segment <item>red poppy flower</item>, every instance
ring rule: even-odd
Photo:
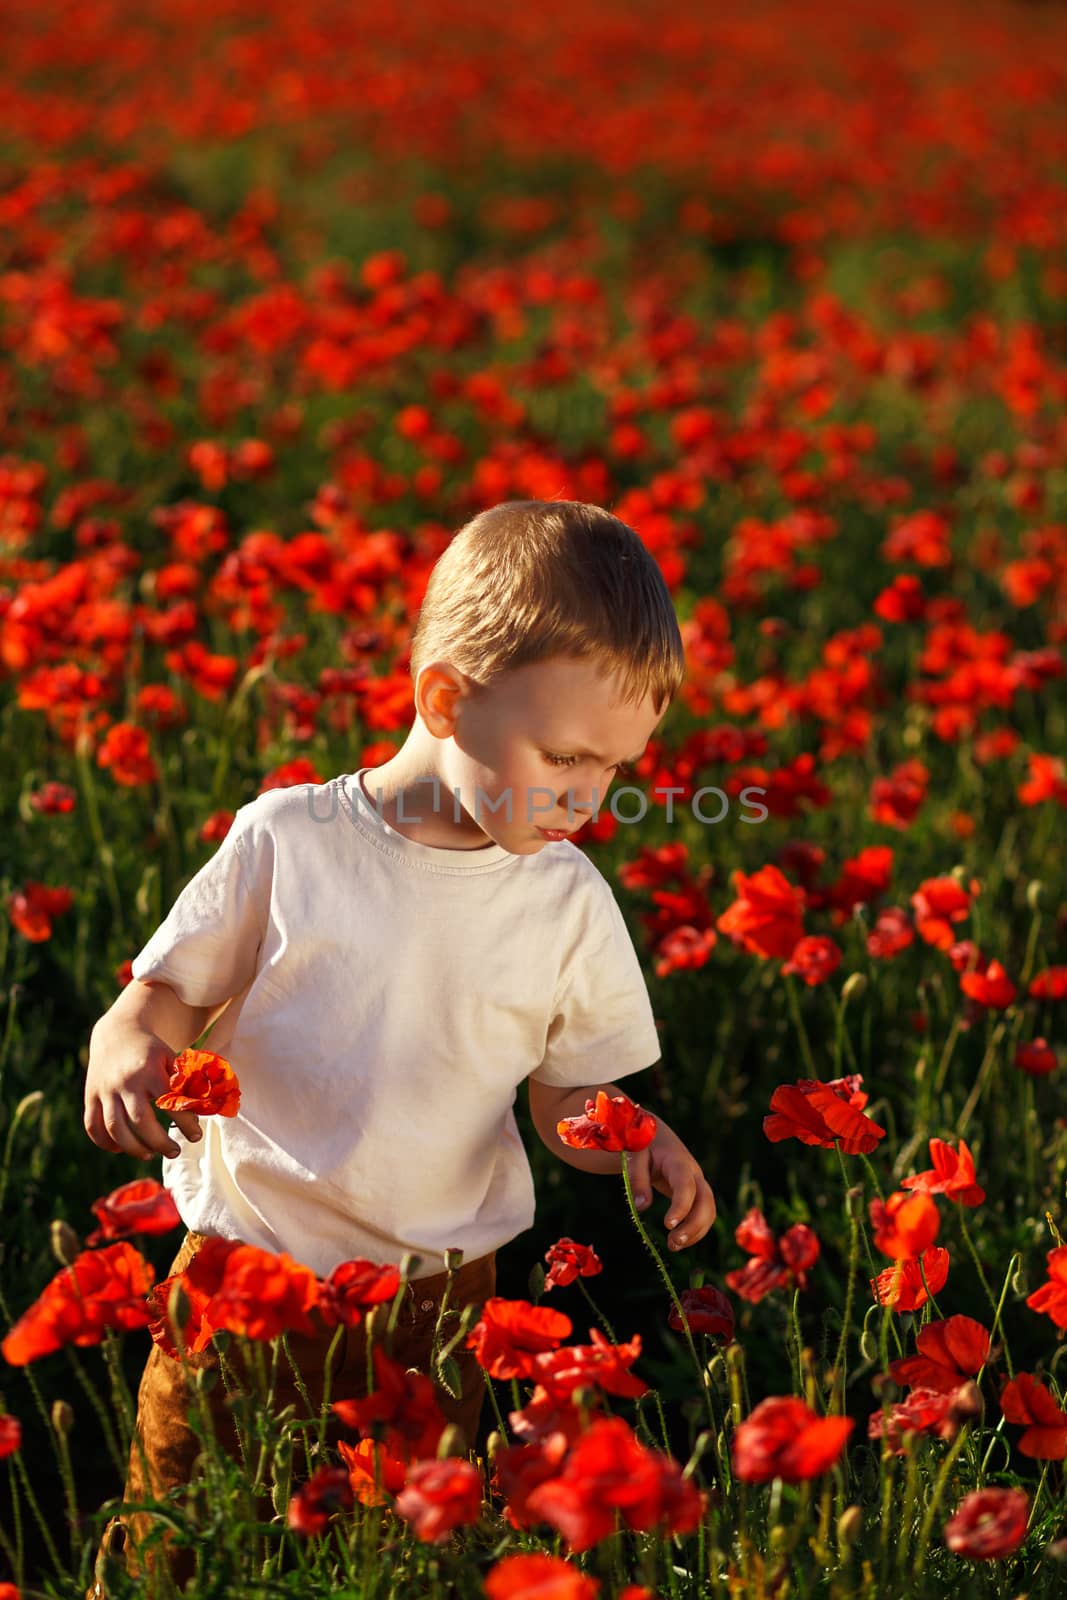
[[[564,1235],[544,1254],[549,1266],[545,1282],[546,1291],[555,1286],[566,1286],[574,1282],[577,1277],[597,1275],[603,1270],[602,1263],[592,1247],[579,1244]]]
[[[947,1142],[931,1137],[929,1147],[933,1168],[903,1179],[901,1188],[921,1191],[929,1195],[942,1194],[967,1206],[981,1204],[986,1196],[984,1189],[977,1184],[973,1156],[965,1141],[960,1138],[958,1154]]]
[[[1063,966],[1052,966],[1035,975],[1028,986],[1028,995],[1033,998],[1055,1001],[1067,998],[1067,965]]]
[[[124,786],[137,786],[152,782],[159,777],[159,769],[151,753],[148,735],[144,729],[128,722],[118,722],[109,728],[96,754],[97,764],[103,768],[110,768],[116,782]]]
[[[508,1413],[508,1422],[515,1437],[527,1443],[539,1443],[556,1434],[562,1435],[568,1442],[573,1442],[585,1425],[581,1412],[571,1401],[571,1390],[566,1394],[555,1393],[537,1383],[530,1398],[522,1408]]]
[[[770,1101],[771,1113],[764,1118],[763,1132],[774,1143],[793,1136],[806,1144],[829,1148],[839,1139],[844,1154],[870,1153],[885,1135],[885,1130],[860,1113],[869,1096],[860,1088],[863,1077],[858,1073],[828,1082],[803,1079],[792,1085],[781,1085],[775,1089]]]
[[[385,1504],[404,1486],[407,1470],[407,1463],[389,1453],[383,1444],[365,1437],[355,1447],[344,1440],[338,1440],[337,1448],[349,1473],[349,1480],[355,1499],[365,1505]],[[376,1472],[378,1488],[375,1487]]]
[[[170,1293],[176,1283],[181,1285],[189,1304],[189,1316],[181,1332],[185,1348],[191,1352],[199,1352],[207,1347],[217,1326],[210,1318],[211,1303],[223,1281],[229,1256],[240,1247],[240,1241],[207,1238],[184,1271],[159,1281],[149,1293],[150,1320],[148,1326],[152,1339],[174,1360],[180,1359],[168,1310]]]
[[[584,1550],[613,1532],[618,1514],[633,1531],[646,1531],[662,1523],[665,1533],[683,1533],[698,1525],[706,1500],[669,1457],[641,1445],[623,1418],[611,1417],[596,1420],[571,1447],[561,1473],[533,1489],[527,1497],[527,1512],[548,1522],[564,1537],[571,1552]]]
[[[122,1185],[107,1196],[93,1202],[91,1208],[102,1225],[85,1239],[88,1246],[131,1233],[158,1234],[167,1232],[181,1224],[181,1218],[171,1193],[154,1179],[141,1178]]]
[[[291,787],[306,784],[320,785],[324,780],[311,760],[306,757],[298,757],[266,773],[260,785],[259,794],[278,788]]]
[[[911,898],[917,933],[928,943],[940,949],[947,949],[957,940],[953,926],[970,915],[972,895],[950,875],[924,880]],[[972,879],[972,892],[977,892],[977,884]]]
[[[611,1096],[599,1089],[595,1100],[586,1100],[585,1114],[559,1120],[556,1133],[564,1144],[579,1149],[598,1149],[608,1151],[638,1151],[649,1145],[656,1136],[657,1120],[624,1095]]]
[[[971,1560],[1000,1560],[1014,1553],[1026,1536],[1030,1507],[1028,1495],[1022,1488],[993,1488],[974,1491],[965,1496],[955,1514],[944,1526],[943,1534],[946,1546],[955,1553]]]
[[[961,990],[971,998],[990,1009],[1003,1009],[1010,1005],[1016,997],[1017,989],[998,960],[992,958],[983,970],[963,974],[960,979]]]
[[[573,1330],[572,1320],[563,1313],[532,1305],[529,1301],[492,1297],[483,1304],[481,1317],[468,1334],[466,1348],[474,1350],[479,1363],[491,1377],[504,1378],[531,1376],[531,1358],[538,1353],[556,1349]]]
[[[1014,1064],[1017,1068],[1034,1076],[1045,1075],[1055,1070],[1058,1065],[1056,1053],[1042,1036],[1034,1039],[1017,1047],[1014,1056]]]
[[[347,1467],[326,1465],[319,1468],[311,1478],[291,1497],[287,1509],[287,1525],[298,1533],[309,1536],[321,1533],[326,1526],[330,1516],[339,1511],[350,1511],[355,1503]]]
[[[423,1373],[405,1369],[375,1344],[371,1349],[375,1378],[375,1391],[361,1398],[332,1402],[332,1409],[346,1425],[368,1434],[376,1423],[385,1425],[383,1443],[391,1455],[407,1461],[430,1455],[436,1450],[446,1424],[432,1380]]]
[[[827,1470],[838,1459],[854,1426],[854,1418],[832,1416],[820,1417],[797,1397],[773,1397],[763,1400],[736,1429],[732,1449],[733,1466],[738,1477],[747,1482],[764,1482],[778,1476],[789,1483],[814,1477]]]
[[[916,1387],[905,1400],[890,1407],[887,1413],[880,1409],[870,1414],[867,1434],[871,1438],[884,1438],[887,1450],[899,1455],[905,1452],[904,1436],[909,1433],[927,1434],[943,1439],[952,1439],[958,1431],[959,1421],[954,1412],[955,1390],[941,1391],[931,1388]]]
[[[1027,1297],[1026,1305],[1035,1310],[1049,1315],[1056,1327],[1067,1328],[1067,1246],[1060,1246],[1047,1253],[1048,1281]]]
[[[692,1332],[720,1338],[729,1343],[733,1341],[735,1321],[733,1309],[726,1294],[712,1285],[680,1291],[679,1300]],[[683,1323],[676,1307],[672,1305],[668,1317],[668,1326],[682,1332]]]
[[[716,920],[716,928],[748,951],[765,958],[788,958],[803,936],[802,914],[806,899],[805,891],[789,883],[779,868],[773,865],[766,865],[750,876],[735,870],[730,877],[738,898]]]
[[[35,1302],[20,1316],[0,1346],[0,1352],[11,1365],[25,1365],[71,1343],[81,1346],[100,1344],[106,1327],[129,1330],[148,1326],[150,1312],[145,1298],[154,1278],[154,1269],[130,1244],[121,1241],[97,1250],[84,1251],[53,1278]]]
[[[73,903],[73,891],[64,887],[50,888],[36,881],[28,881],[22,888],[9,895],[7,905],[9,920],[19,933],[32,942],[43,942],[51,937],[53,930],[52,919],[69,910]]]
[[[980,1371],[988,1359],[990,1348],[990,1335],[980,1322],[958,1314],[929,1324],[919,1330],[916,1337],[917,1354],[891,1362],[888,1371],[894,1382],[949,1392]]]
[[[821,1246],[811,1227],[801,1223],[793,1225],[777,1241],[758,1206],[751,1207],[735,1231],[735,1238],[741,1248],[750,1252],[750,1258],[744,1267],[727,1272],[725,1281],[732,1290],[751,1303],[758,1303],[776,1287],[793,1284],[802,1290],[807,1284],[807,1272],[819,1256]]]
[[[867,950],[872,959],[881,960],[891,959],[914,943],[915,935],[909,916],[901,907],[894,906],[881,909],[866,940]]]
[[[528,1498],[534,1489],[558,1475],[572,1439],[562,1431],[549,1434],[535,1442],[522,1443],[499,1450],[494,1459],[493,1487],[505,1498],[505,1519],[516,1529],[530,1529],[542,1519],[528,1507]]]
[[[589,1345],[570,1345],[530,1356],[525,1376],[532,1378],[552,1396],[559,1399],[569,1396],[577,1387],[595,1385],[609,1393],[633,1399],[648,1392],[648,1386],[629,1370],[642,1351],[640,1334],[623,1344],[612,1344],[597,1329],[591,1329]]]
[[[408,1470],[406,1485],[397,1497],[394,1506],[395,1512],[410,1524],[417,1538],[425,1542],[442,1543],[453,1528],[478,1522],[482,1506],[482,1478],[479,1469],[472,1463],[464,1459],[448,1457],[444,1459],[416,1461]]]
[[[73,811],[77,802],[77,795],[75,790],[69,786],[49,779],[40,789],[30,794],[29,801],[32,807],[39,812],[46,815],[67,814]]]
[[[367,1310],[380,1303],[391,1302],[399,1291],[401,1280],[400,1268],[394,1264],[378,1265],[362,1258],[353,1258],[338,1265],[320,1285],[318,1306],[324,1322],[331,1328],[343,1323],[349,1326],[358,1326]]]
[[[941,1247],[932,1247],[922,1254],[922,1274],[918,1258],[900,1259],[870,1282],[871,1288],[877,1302],[903,1313],[919,1309],[929,1298],[921,1277],[924,1272],[931,1293],[936,1295],[946,1283],[950,1261],[949,1252]]]
[[[228,810],[217,810],[208,817],[199,829],[197,837],[204,842],[221,842],[227,835],[235,819],[235,813]]]
[[[584,1574],[561,1558],[542,1553],[506,1555],[485,1574],[484,1590],[487,1600],[595,1600],[600,1587],[599,1580]]]
[[[175,1056],[170,1068],[168,1090],[156,1098],[155,1104],[164,1111],[189,1111],[201,1115],[215,1114],[230,1117],[237,1116],[240,1103],[240,1089],[237,1078],[229,1062],[221,1056],[206,1050],[184,1049]]]
[[[812,987],[825,982],[841,964],[842,952],[832,939],[820,935],[805,937],[799,940],[788,959],[782,966],[782,975],[798,975],[807,985]]]
[[[902,1260],[920,1256],[933,1242],[939,1232],[940,1218],[935,1202],[925,1193],[909,1194],[898,1191],[890,1194],[884,1203],[878,1198],[871,1199],[869,1206],[875,1247],[893,1259]]]
[[[1009,1422],[1026,1425],[1026,1430],[1018,1441],[1018,1448],[1023,1455],[1042,1460],[1063,1460],[1067,1455],[1067,1413],[1056,1401],[1046,1386],[1027,1373],[1022,1372],[1004,1386],[1000,1398],[1001,1411]]]
[[[0,1417],[0,1460],[14,1453],[21,1447],[21,1425],[19,1419],[4,1412]]]
[[[242,1243],[227,1256],[222,1281],[205,1310],[205,1315],[215,1329],[224,1329],[257,1340],[269,1342],[284,1331],[293,1330],[308,1334],[315,1331],[307,1313],[318,1301],[318,1280],[314,1273],[284,1252],[276,1253]]]
[[[818,904],[821,898],[831,910],[832,920],[835,926],[840,926],[853,917],[855,907],[868,905],[888,890],[893,870],[893,850],[888,846],[868,846],[855,857],[847,859],[843,864],[839,877],[825,892],[824,896],[813,896],[813,904]]]

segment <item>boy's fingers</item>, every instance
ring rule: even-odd
[[[639,1209],[646,1209],[651,1199],[650,1164],[649,1151],[647,1147],[639,1151],[629,1153],[629,1171],[635,1206]]]
[[[688,1213],[681,1217],[669,1241],[671,1248],[678,1249],[699,1241],[714,1223],[717,1213],[714,1196],[706,1181],[702,1180],[696,1185],[695,1200]],[[672,1206],[670,1214],[675,1214]]]
[[[123,1145],[128,1152],[147,1160],[156,1154],[174,1157],[180,1152],[161,1125],[151,1104],[143,1099],[120,1102],[128,1120],[130,1138],[134,1147]],[[116,1137],[121,1140],[121,1133],[116,1133]]]
[[[197,1141],[201,1138],[202,1132],[198,1118],[194,1112],[171,1112],[173,1121],[185,1138],[191,1141]]]

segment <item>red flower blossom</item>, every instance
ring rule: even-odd
[[[924,1272],[930,1293],[937,1294],[947,1280],[950,1259],[948,1250],[940,1247],[932,1247],[924,1252],[921,1258],[922,1268],[920,1273],[919,1258],[901,1259],[870,1281],[872,1292],[877,1302],[903,1313],[919,1309],[929,1298],[921,1277]]]
[[[355,1503],[347,1467],[326,1465],[319,1468],[311,1478],[291,1497],[287,1509],[287,1525],[305,1537],[323,1532],[331,1515],[339,1511],[350,1511]]]
[[[648,1386],[629,1370],[642,1351],[640,1334],[623,1344],[612,1344],[597,1329],[591,1329],[589,1345],[570,1345],[530,1356],[525,1375],[533,1379],[557,1400],[570,1396],[576,1388],[595,1384],[606,1392],[633,1399],[648,1392]]]
[[[181,1218],[171,1193],[154,1179],[142,1178],[124,1184],[105,1197],[94,1201],[91,1208],[102,1225],[85,1239],[89,1246],[130,1233],[162,1234],[181,1224]]]
[[[1058,1065],[1056,1053],[1042,1036],[1017,1046],[1013,1059],[1015,1067],[1034,1076],[1045,1075],[1055,1070]]]
[[[75,790],[69,786],[49,779],[40,789],[31,793],[29,799],[31,806],[40,813],[50,815],[71,813],[77,804],[77,795]]]
[[[915,935],[908,913],[901,907],[894,906],[885,908],[878,913],[873,926],[866,939],[867,950],[872,959],[881,960],[891,959],[914,943]]]
[[[586,1100],[585,1114],[559,1120],[556,1133],[564,1144],[579,1149],[598,1149],[608,1151],[638,1151],[649,1145],[655,1137],[657,1126],[655,1117],[646,1112],[624,1095],[611,1096],[599,1089],[595,1100]]]
[[[774,1143],[793,1136],[806,1144],[829,1148],[840,1139],[842,1152],[849,1154],[871,1153],[886,1131],[860,1113],[869,1096],[861,1089],[862,1075],[854,1074],[829,1082],[801,1079],[794,1085],[781,1085],[775,1089],[770,1102],[771,1114],[764,1118],[763,1132]]]
[[[871,786],[869,813],[874,822],[899,829],[908,829],[918,814],[926,797],[929,780],[929,770],[922,762],[913,759],[898,765],[888,777],[874,779]]]
[[[955,1514],[944,1526],[943,1534],[946,1546],[955,1553],[971,1560],[1000,1560],[1014,1553],[1026,1536],[1030,1507],[1028,1495],[1022,1488],[993,1488],[974,1491],[965,1496]]]
[[[21,1425],[19,1419],[7,1413],[1,1413],[0,1418],[0,1460],[14,1453],[21,1447]]]
[[[716,928],[748,951],[765,958],[788,958],[803,935],[802,914],[806,898],[804,890],[791,885],[777,866],[767,865],[749,876],[735,870],[730,877],[738,899],[716,919]]]
[[[205,1314],[213,1326],[260,1341],[271,1341],[283,1331],[293,1330],[309,1334],[314,1330],[307,1313],[318,1301],[318,1281],[314,1273],[284,1252],[276,1253],[242,1243],[226,1257],[222,1281],[206,1308]]]
[[[894,1361],[889,1366],[889,1374],[895,1383],[919,1386],[943,1392],[951,1392],[967,1379],[978,1373],[987,1361],[990,1349],[990,1335],[982,1325],[973,1319],[958,1314],[926,1325],[916,1335],[917,1354]]]
[[[540,1485],[558,1476],[569,1447],[578,1434],[570,1435],[562,1431],[554,1431],[535,1441],[511,1446],[499,1450],[494,1460],[493,1486],[505,1499],[505,1519],[516,1529],[532,1528],[541,1518],[528,1507],[528,1496]]]
[[[671,1458],[641,1445],[624,1419],[611,1416],[594,1422],[571,1447],[561,1473],[533,1489],[527,1497],[527,1512],[548,1522],[563,1536],[571,1553],[584,1550],[613,1532],[618,1514],[633,1531],[646,1531],[662,1523],[665,1533],[685,1533],[698,1525],[706,1500]]]
[[[805,937],[799,940],[781,970],[783,975],[798,975],[810,988],[825,982],[840,965],[842,960],[842,952],[832,939],[820,935]]]
[[[121,785],[130,787],[152,782],[159,777],[159,769],[151,753],[148,735],[144,729],[130,723],[122,722],[111,725],[96,753],[97,764],[103,768],[110,768],[115,781]]]
[[[106,1327],[130,1330],[147,1326],[151,1316],[145,1297],[154,1279],[154,1269],[130,1244],[120,1241],[98,1250],[82,1251],[71,1264],[56,1275],[26,1312],[18,1319],[0,1346],[0,1352],[11,1365],[25,1365],[71,1343],[81,1346],[100,1344]]]
[[[42,942],[50,938],[53,932],[52,919],[68,911],[73,903],[73,891],[66,887],[50,888],[38,882],[28,880],[21,890],[13,891],[8,898],[7,905],[9,920],[19,933],[32,942]]]
[[[1028,995],[1033,998],[1055,1001],[1067,998],[1067,966],[1052,966],[1035,975],[1028,986]]]
[[[595,1600],[600,1587],[599,1580],[582,1573],[565,1560],[548,1554],[536,1553],[507,1555],[488,1570],[483,1589],[488,1600]]]
[[[973,1157],[965,1141],[961,1137],[958,1154],[943,1140],[931,1138],[929,1142],[930,1155],[934,1164],[933,1168],[902,1179],[902,1189],[919,1190],[929,1195],[942,1194],[967,1206],[980,1205],[986,1197],[984,1189],[977,1184]]]
[[[965,994],[988,1008],[1003,1009],[1011,1004],[1017,993],[1016,986],[1008,977],[1004,968],[996,959],[991,959],[983,970],[962,974],[959,987]]]
[[[838,1459],[854,1426],[853,1418],[830,1416],[821,1418],[800,1399],[791,1397],[769,1397],[762,1401],[737,1428],[732,1445],[733,1466],[738,1477],[747,1482],[764,1482],[776,1477],[792,1483],[815,1477],[827,1470]]]
[[[257,792],[261,794],[273,789],[310,784],[318,785],[324,781],[311,760],[306,757],[298,757],[266,773]]]
[[[348,1470],[350,1483],[355,1499],[365,1505],[385,1504],[402,1488],[406,1478],[407,1463],[389,1453],[384,1445],[370,1438],[364,1438],[355,1447],[344,1440],[338,1440],[337,1449]],[[374,1483],[377,1471],[377,1489]]]
[[[597,1275],[603,1270],[602,1263],[592,1247],[579,1244],[565,1235],[551,1246],[544,1256],[549,1266],[545,1284],[546,1291],[555,1286],[566,1286],[574,1282],[577,1277]]]
[[[205,842],[220,842],[226,837],[235,818],[235,813],[228,810],[219,810],[212,813],[204,822],[198,832],[198,838]]]
[[[436,1449],[446,1425],[432,1380],[424,1374],[403,1368],[375,1344],[372,1351],[375,1379],[375,1390],[363,1398],[334,1401],[331,1408],[345,1424],[367,1434],[378,1424],[384,1424],[383,1442],[390,1455],[409,1461],[432,1454]]]
[[[1009,1422],[1025,1425],[1026,1430],[1018,1441],[1018,1448],[1023,1455],[1042,1460],[1063,1460],[1067,1455],[1067,1413],[1056,1401],[1046,1386],[1027,1373],[1021,1372],[1003,1388],[1000,1398],[1001,1411]]]
[[[391,1302],[399,1291],[401,1281],[400,1268],[394,1264],[378,1265],[362,1258],[354,1258],[337,1265],[327,1278],[320,1283],[318,1307],[323,1320],[328,1326],[335,1327],[341,1323],[351,1326],[358,1326],[365,1312],[380,1303]]]
[[[1047,1253],[1048,1281],[1027,1297],[1026,1303],[1030,1308],[1048,1315],[1057,1327],[1067,1328],[1067,1246],[1060,1246]]]
[[[876,1197],[869,1202],[874,1245],[885,1254],[897,1260],[904,1260],[920,1256],[933,1242],[939,1232],[940,1218],[935,1202],[924,1192],[912,1195],[899,1191],[890,1194],[884,1203]]]
[[[807,1272],[818,1258],[820,1251],[819,1241],[812,1229],[803,1223],[794,1224],[777,1241],[760,1209],[752,1206],[735,1231],[735,1239],[742,1249],[750,1252],[750,1258],[744,1267],[728,1272],[725,1277],[726,1284],[746,1301],[756,1304],[777,1287],[791,1285],[802,1289],[807,1287]]]
[[[169,1089],[154,1100],[158,1108],[171,1111],[188,1111],[203,1115],[215,1114],[230,1117],[237,1116],[240,1103],[240,1089],[237,1078],[229,1062],[221,1056],[206,1050],[184,1049],[175,1056],[169,1070]]]
[[[529,1301],[492,1297],[483,1304],[481,1317],[467,1335],[466,1348],[474,1350],[479,1363],[491,1377],[504,1378],[532,1376],[532,1358],[539,1353],[556,1349],[573,1330],[571,1319],[561,1312],[533,1305]]]
[[[726,1294],[712,1285],[680,1291],[679,1300],[692,1332],[720,1338],[729,1343],[733,1340],[735,1320],[732,1306]],[[668,1317],[668,1325],[681,1332],[683,1325],[677,1308],[672,1305]]]
[[[972,895],[957,883],[955,877],[946,876],[924,880],[911,898],[917,933],[928,943],[945,950],[956,941],[953,925],[966,918],[970,913]],[[977,885],[972,879],[972,893],[977,893]]]
[[[416,1537],[425,1542],[442,1543],[453,1528],[477,1522],[481,1514],[482,1498],[482,1478],[479,1469],[466,1459],[419,1460],[409,1467],[405,1486],[396,1499],[394,1508],[397,1514],[409,1522]]]
[[[189,1303],[189,1314],[181,1334],[187,1351],[198,1352],[207,1347],[217,1326],[210,1318],[211,1303],[223,1281],[229,1256],[240,1246],[240,1241],[207,1238],[184,1271],[159,1281],[149,1293],[150,1319],[148,1326],[152,1338],[172,1359],[179,1360],[179,1355],[168,1310],[169,1297],[174,1285],[180,1283]]]
[[[958,1431],[959,1423],[958,1416],[954,1414],[956,1390],[940,1391],[932,1388],[916,1387],[905,1400],[894,1405],[886,1412],[880,1409],[871,1413],[868,1424],[868,1435],[871,1439],[885,1437],[886,1448],[895,1454],[904,1454],[904,1435],[910,1433],[928,1434],[943,1439],[952,1439]]]

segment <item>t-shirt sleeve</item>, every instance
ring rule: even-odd
[[[166,917],[131,963],[133,977],[141,981],[158,980],[170,986],[184,1003],[193,1006],[217,1006],[243,990],[255,974],[263,930],[261,902],[252,865],[245,857],[251,847],[247,829],[249,807],[242,807],[214,855],[192,877],[178,895]]]
[[[544,1059],[530,1076],[538,1082],[559,1087],[578,1087],[616,1080],[650,1066],[660,1058],[661,1050],[647,987],[634,946],[618,903],[605,881],[603,923],[607,925],[603,938],[577,950],[565,972],[550,1022]]]

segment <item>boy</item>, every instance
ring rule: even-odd
[[[404,745],[389,762],[316,785],[269,791],[240,809],[221,847],[187,885],[133,964],[134,979],[93,1030],[86,1083],[85,1130],[100,1147],[148,1159],[163,1154],[163,1178],[188,1229],[179,1271],[206,1235],[286,1252],[321,1276],[356,1255],[383,1262],[418,1254],[407,1361],[426,1367],[448,1248],[464,1251],[450,1304],[479,1303],[493,1293],[495,1251],[533,1223],[532,1179],[512,1110],[519,1083],[527,1082],[531,1118],[543,1142],[565,1162],[591,1171],[619,1172],[619,1155],[564,1147],[555,1126],[616,1080],[654,1064],[661,1052],[640,965],[613,893],[594,863],[565,839],[598,809],[618,766],[639,758],[684,677],[684,651],[670,595],[658,567],[634,531],[596,505],[532,501],[503,503],[477,516],[455,535],[431,572],[410,651],[416,715]],[[715,1199],[693,1156],[661,1120],[652,1146],[631,1159],[635,1194],[647,1206],[653,1187],[667,1196],[671,1248],[695,1245],[715,1221]],[[175,1113],[175,1139],[162,1132],[153,1107],[173,1056],[216,1020],[209,1047],[231,1060],[243,1090],[239,1116],[227,1120]],[[160,1490],[187,1479],[196,1452],[173,1362],[154,1346],[138,1399],[139,1429]],[[485,1384],[467,1353],[459,1403],[439,1389],[442,1408],[474,1445]],[[361,1391],[359,1354],[346,1363],[332,1398]],[[127,1496],[142,1489],[133,1450]]]

